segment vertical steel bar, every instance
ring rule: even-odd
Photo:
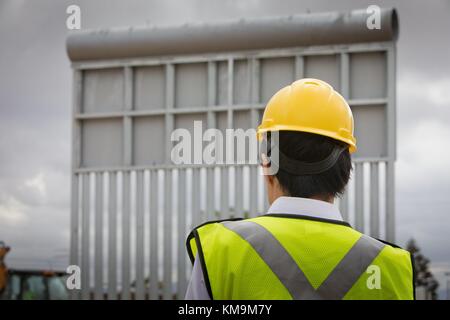
[[[378,162],[371,162],[370,170],[371,174],[370,181],[370,205],[371,203],[370,212],[370,235],[377,238],[380,236],[379,229],[379,177]]]
[[[109,221],[108,240],[109,251],[108,258],[108,299],[113,300],[117,299],[117,180],[117,176],[116,172],[109,172],[109,216],[108,223]]]
[[[132,124],[133,126],[132,118],[127,116],[123,118],[123,146],[124,150],[123,155],[123,162],[125,166],[130,166],[132,163],[132,153],[131,149],[132,145]]]
[[[355,178],[355,228],[361,232],[364,232],[364,172],[363,167],[364,163],[362,162],[356,163]]]
[[[131,298],[130,293],[130,213],[131,209],[130,206],[130,171],[123,171],[123,196],[122,200],[123,204],[122,217],[122,285],[121,300],[127,300]]]
[[[341,213],[343,219],[348,222],[349,217],[348,208],[348,200],[349,202],[348,193],[348,185],[343,195],[341,196],[339,204],[340,213]]]
[[[235,192],[234,190],[235,196],[235,208],[234,212],[236,217],[240,217],[244,216],[243,207],[243,165],[239,165],[235,167]]]
[[[214,208],[215,185],[214,182],[214,170],[211,166],[206,169],[206,187],[204,191],[205,193],[206,191],[206,216],[207,220],[210,220],[217,219]]]
[[[262,215],[265,211],[264,210],[264,199],[265,189],[263,172],[261,166],[257,167],[258,174],[257,179],[258,184],[257,185],[257,212]]]
[[[79,184],[80,176],[77,174],[72,174],[71,195],[71,235],[70,246],[71,244],[70,253],[70,265],[80,266],[79,257],[79,253],[80,225],[79,206],[80,202],[79,195]],[[79,290],[73,288],[70,293],[70,299],[79,299]]]
[[[206,216],[209,221],[215,218],[215,207],[214,203],[215,197],[214,170],[213,168],[207,168],[206,175],[206,182],[207,186],[205,190],[206,194]],[[216,89],[217,67],[216,62],[212,61],[208,61],[208,106],[211,107],[216,104],[217,88]],[[209,107],[207,114],[207,128],[212,129],[216,128],[216,120],[215,113]],[[217,137],[215,137],[215,146],[216,164],[218,151]],[[220,149],[220,154],[222,151]]]
[[[192,225],[193,223],[192,229],[200,224],[200,169],[195,167],[192,171],[193,186],[192,189]]]
[[[227,113],[227,124],[226,128],[230,129],[234,127],[233,115],[233,111],[231,108],[234,102],[233,100],[234,94],[234,62],[233,58],[229,58],[227,66],[228,66],[227,71],[227,85],[228,91],[227,100],[227,104],[229,107]],[[226,139],[226,154],[227,164],[235,164],[237,158],[234,152],[234,147],[232,148],[233,144],[231,139]],[[234,189],[231,185],[230,180],[230,175],[235,173],[234,168],[230,167],[228,171],[227,179],[228,191],[229,192]],[[232,213],[229,214],[235,215],[236,209],[237,208],[233,208]]]
[[[124,66],[124,109],[127,110],[132,110],[133,108],[133,68],[131,67],[126,66],[125,68]]]
[[[130,172],[127,171],[123,173],[123,199],[122,222],[122,285],[121,299],[126,300],[131,298],[130,287],[130,218],[131,214],[130,199]],[[128,166],[132,165],[132,118],[127,116],[123,117],[123,162],[124,166]],[[133,69],[130,67],[124,67],[124,110],[132,110],[133,106]]]
[[[172,299],[173,292],[172,291],[172,214],[172,171],[166,168],[164,175],[164,213],[163,217],[164,229],[164,237],[163,241],[164,251],[163,293],[164,299]],[[175,96],[175,65],[168,63],[170,64],[166,64],[166,80],[165,84],[166,90],[165,96],[166,100],[165,131],[166,142],[165,159],[165,163],[171,163],[171,157],[172,143],[169,138],[174,128],[174,115],[168,111],[174,108]]]
[[[264,183],[264,177],[256,177],[256,182],[255,189],[257,206],[257,214],[261,214],[268,211],[269,205],[269,201]],[[254,72],[253,77],[254,79],[252,88],[253,88],[252,96],[255,102],[261,102],[261,64],[260,60],[254,59]],[[295,72],[296,76],[300,67],[296,57],[295,66]],[[258,175],[262,175],[263,171],[258,166],[257,169]],[[262,205],[262,208],[260,208],[260,200]],[[258,116],[259,119],[259,113]]]
[[[388,142],[387,140],[388,152],[388,158],[395,161],[396,157],[396,95],[396,50],[395,43],[392,43],[386,54],[387,62],[387,78],[387,114],[388,114],[387,118]]]
[[[230,108],[233,104],[233,94],[234,96],[233,90],[234,60],[231,58],[228,59],[227,80],[227,89],[228,87],[227,96],[227,104],[229,108],[228,107],[227,114],[227,124],[226,128],[233,128],[233,110]],[[230,140],[229,142],[227,138],[226,144],[227,142],[227,151],[231,151],[229,146]],[[228,158],[228,153],[227,156]]]
[[[386,240],[390,242],[395,242],[395,211],[394,213],[395,207],[395,165],[394,161],[387,161],[386,164],[386,180],[385,178],[386,184],[386,215],[385,219],[386,227],[385,225],[386,235]]]
[[[350,99],[350,57],[347,52],[343,52],[340,56],[340,68],[341,72],[340,73],[341,77],[340,82],[341,88],[340,92],[342,96],[346,99]],[[349,201],[348,194],[348,190],[346,190],[341,199],[339,205],[342,216],[344,220],[348,221],[349,217],[348,209],[349,211],[348,202]],[[363,215],[362,207],[361,210],[357,208],[356,213],[356,217],[360,214]],[[363,193],[362,188],[360,193],[356,193],[356,201],[358,201],[358,195]],[[363,188],[363,186],[360,187]]]
[[[178,248],[178,254],[177,273],[178,277],[177,288],[177,299],[183,299],[187,287],[186,270],[185,245],[185,241],[187,236],[186,223],[186,170],[181,168],[178,172]]]
[[[259,120],[259,111],[254,107],[259,103],[260,99],[260,61],[257,59],[250,59],[249,64],[251,65],[250,82],[250,91],[251,101],[253,105],[251,111],[251,128],[257,128]],[[249,170],[249,216],[252,217],[256,216],[258,213],[257,204],[258,186],[257,188],[258,180],[258,172],[257,168],[258,164],[257,163],[250,163]],[[258,149],[254,150],[250,147],[249,154],[250,159],[258,159]]]
[[[387,70],[388,74],[387,85],[387,128],[388,132],[387,136],[388,158],[386,165],[386,241],[395,242],[395,227],[396,223],[395,214],[395,171],[396,149],[396,70],[396,50],[395,43],[392,43],[391,47],[387,51]]]
[[[159,299],[159,294],[158,263],[158,198],[158,170],[150,170],[150,276],[149,293],[150,299],[154,300]]]
[[[144,198],[143,194],[144,182],[143,176],[144,174],[143,170],[139,170],[136,174],[136,180],[137,184],[136,189],[136,278],[135,283],[136,293],[135,300],[143,300],[145,297],[144,287],[145,283],[144,282]]]
[[[95,240],[95,286],[94,299],[99,300],[104,299],[103,284],[103,173],[97,172],[95,176]]]
[[[344,98],[349,99],[350,97],[350,71],[349,54],[345,52],[340,54],[340,88],[341,94]]]
[[[172,299],[172,253],[172,210],[171,205],[172,185],[171,181],[172,175],[172,170],[166,169],[164,173],[165,174],[164,179],[164,240],[163,238],[164,244],[163,243],[164,251],[164,273],[163,295],[164,299]]]
[[[73,119],[72,124],[72,135],[73,133],[72,142],[72,170],[78,169],[81,165],[81,124],[80,120],[74,119],[77,114],[82,112],[82,106],[83,84],[83,72],[79,70],[75,70],[73,74],[73,82],[72,111],[72,115]]]
[[[228,60],[227,69],[227,102],[228,106],[233,106],[234,86],[233,80],[234,76],[234,62],[233,58],[229,58]]]
[[[133,155],[132,146],[132,118],[126,115],[123,119],[123,163],[126,167],[132,165],[132,153]],[[132,110],[133,106],[133,69],[130,67],[125,67],[124,70],[124,110],[128,111]]]
[[[209,61],[208,64],[208,106],[215,106],[217,101],[216,96],[217,98],[217,88],[216,84],[217,74],[217,66],[216,62],[212,61]]]
[[[299,55],[295,57],[295,79],[299,79],[304,78],[304,57],[301,55]]]
[[[257,165],[252,165],[250,166],[249,167],[249,177],[250,181],[249,186],[249,213],[250,217],[254,217],[258,215],[257,208],[257,194],[258,190],[257,185],[257,177],[258,173],[257,169]]]
[[[192,168],[187,168],[185,171],[185,191],[184,195],[186,218],[185,224],[186,226],[186,237],[192,230],[192,225],[193,225],[192,221],[193,217],[192,210],[192,200],[193,173]],[[184,250],[184,256],[185,272],[184,276],[186,280],[186,288],[187,290],[187,283],[191,276],[192,272],[191,264],[190,259],[186,252]],[[184,298],[186,290],[183,289],[183,293],[180,299]],[[185,248],[185,242],[183,245],[183,251]]]
[[[79,246],[80,240],[80,217],[79,210],[80,202],[79,195],[79,184],[80,176],[74,172],[74,171],[80,167],[81,163],[81,125],[80,121],[75,119],[75,115],[81,111],[82,85],[83,76],[82,71],[76,70],[73,73],[72,111],[72,161],[71,165],[72,169],[71,182],[71,224],[70,257],[70,264],[79,266],[80,264],[79,256],[80,250]],[[80,296],[80,290],[71,290],[71,299],[78,299]]]
[[[172,64],[166,64],[166,68],[165,72],[166,76],[165,87],[166,87],[165,98],[166,108],[165,123],[165,135],[166,139],[165,152],[165,160],[166,164],[171,163],[171,157],[172,143],[170,137],[174,127],[174,115],[169,111],[174,108],[175,98],[174,94],[175,88],[175,66]]]
[[[228,185],[229,179],[229,171],[228,167],[224,166],[220,168],[221,177],[220,175],[221,184],[221,188],[220,192],[221,198],[221,208],[220,213],[221,217],[219,218],[228,218],[229,216],[229,183]]]
[[[90,266],[90,221],[89,222],[90,214],[90,174],[88,173],[83,175],[82,184],[83,182],[83,193],[82,202],[83,206],[82,219],[82,254],[81,258],[82,266],[81,270],[82,280],[81,278],[82,291],[81,296],[83,300],[90,299],[91,295],[90,282],[90,274],[89,270]]]

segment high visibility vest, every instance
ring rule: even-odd
[[[187,250],[193,264],[196,256],[200,261],[206,286],[210,297],[217,300],[232,299],[371,299],[414,299],[414,271],[412,257],[408,252],[396,246],[367,236],[353,229],[346,222],[293,215],[268,215],[243,220],[239,219],[208,222],[194,229],[187,238]]]

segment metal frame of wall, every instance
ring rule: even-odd
[[[338,55],[340,60],[340,88],[336,88],[347,98],[351,107],[381,105],[386,107],[387,157],[354,158],[354,172],[350,189],[338,203],[345,218],[350,219],[355,228],[392,242],[395,238],[394,189],[395,133],[395,55],[395,42],[345,44],[197,55],[136,58],[99,61],[73,62],[73,139],[71,233],[71,264],[80,266],[82,271],[82,290],[73,294],[77,298],[140,299],[183,298],[190,270],[185,251],[185,237],[190,228],[207,219],[215,218],[217,206],[222,217],[245,214],[242,194],[254,186],[258,192],[252,192],[245,206],[249,216],[255,216],[267,207],[264,201],[265,194],[255,165],[239,164],[230,166],[220,165],[187,165],[179,166],[170,164],[171,143],[165,145],[165,164],[137,166],[133,164],[133,118],[159,115],[164,117],[166,137],[174,128],[174,117],[179,114],[206,113],[207,127],[216,127],[215,112],[226,112],[228,127],[233,127],[233,112],[250,110],[252,126],[256,127],[265,104],[260,102],[260,60],[267,58],[294,57],[295,61],[295,78],[304,78],[304,59],[309,56]],[[82,124],[85,120],[114,118],[122,120],[123,166],[82,167]],[[96,113],[82,113],[83,73],[88,70],[108,69],[122,67],[124,78],[124,109],[119,111]],[[386,52],[386,97],[373,99],[350,99],[350,71],[349,54],[369,52]],[[174,108],[174,65],[206,62],[208,78],[208,106],[191,108]],[[133,110],[133,68],[143,66],[165,66],[165,108],[157,110]],[[251,104],[233,104],[233,61],[247,59],[250,73]],[[227,62],[228,95],[226,104],[215,105],[217,92],[213,83],[217,70],[217,62]],[[216,190],[215,179],[220,176],[220,195],[201,195],[199,190]],[[245,174],[250,180],[245,186],[242,179],[231,185],[230,174],[240,180]],[[370,185],[370,199],[365,199],[364,185]],[[234,194],[234,212],[230,212],[230,193]],[[367,203],[370,209],[369,222],[364,214]],[[385,211],[384,225],[380,225],[380,214]],[[178,235],[175,239],[168,230],[176,231]],[[380,192],[384,193],[384,203],[380,202]],[[129,207],[134,202],[133,218]],[[149,274],[153,277],[148,282],[144,281]],[[160,226],[165,230],[161,237]],[[350,211],[357,212],[350,218]],[[190,198],[187,190],[193,190]],[[151,281],[158,276],[160,281]]]

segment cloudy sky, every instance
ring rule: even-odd
[[[132,0],[63,1],[59,0],[0,0],[0,238],[13,247],[9,261],[10,266],[25,267],[32,261],[43,266],[64,266],[67,262],[69,244],[70,164],[70,122],[71,72],[65,49],[67,6],[74,3],[81,7],[83,29],[117,26],[181,24],[194,21],[215,21],[224,19],[365,8],[371,4],[398,9],[400,21],[400,35],[398,43],[398,101],[398,154],[396,184],[397,244],[404,245],[409,238],[414,237],[424,252],[432,261],[433,270],[441,283],[441,297],[445,289],[444,272],[450,270],[450,148],[450,2],[445,0],[415,1],[364,1],[236,0],[189,0],[185,1],[167,0],[156,1]]]

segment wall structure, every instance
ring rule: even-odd
[[[71,237],[71,264],[80,265],[82,272],[82,289],[74,294],[74,298],[119,299],[163,299],[183,298],[191,268],[185,250],[185,238],[190,229],[203,221],[238,216],[252,217],[264,212],[267,207],[262,178],[256,165],[247,163],[247,157],[240,157],[235,165],[174,165],[169,157],[173,146],[170,136],[174,129],[183,128],[193,131],[194,121],[202,121],[204,128],[255,128],[260,121],[266,102],[277,90],[299,78],[312,77],[327,81],[348,100],[355,118],[358,150],[353,159],[354,169],[351,182],[339,205],[344,217],[358,230],[392,241],[395,237],[394,191],[395,133],[395,45],[397,34],[397,18],[395,10],[384,8],[381,12],[381,29],[369,30],[365,24],[369,15],[364,11],[299,15],[162,28],[133,28],[75,32],[68,37],[67,48],[73,71],[73,139]]]

